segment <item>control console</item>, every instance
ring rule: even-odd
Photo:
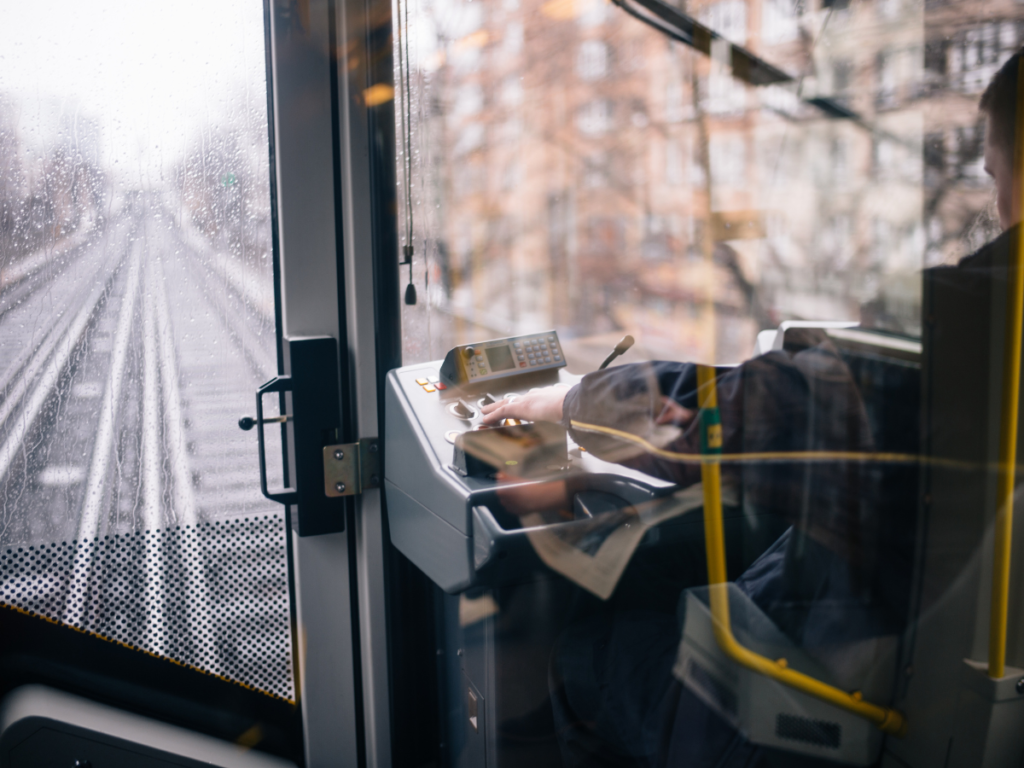
[[[557,334],[551,331],[459,346],[449,351],[444,360],[404,367],[388,372],[385,397],[386,419],[384,466],[384,481],[392,543],[442,588],[453,594],[476,585],[491,585],[515,572],[517,552],[530,557],[530,544],[520,524],[509,515],[502,517],[499,487],[573,477],[575,486],[582,489],[573,502],[577,512],[605,505],[639,505],[673,491],[673,485],[619,465],[605,462],[575,445],[560,424],[510,421],[492,428],[482,424],[482,406],[509,397],[520,397],[532,389],[558,384],[575,385],[581,377],[569,373]]]

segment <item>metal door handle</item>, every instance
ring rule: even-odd
[[[261,490],[265,497],[276,502],[284,504],[297,504],[299,497],[298,490],[293,487],[288,487],[272,492],[268,489],[266,467],[264,424],[275,422],[281,423],[287,421],[290,417],[286,415],[265,420],[263,413],[262,398],[264,394],[276,392],[287,392],[292,390],[292,378],[288,376],[278,376],[258,388],[256,392],[256,415],[255,424],[257,428],[258,450]],[[246,429],[241,419],[238,426]],[[252,427],[250,423],[248,430]]]
[[[249,431],[257,424],[257,420],[248,416],[243,416],[238,421],[238,427],[244,431]],[[266,417],[259,422],[263,424],[284,423],[292,419],[290,415],[282,415],[275,417]]]

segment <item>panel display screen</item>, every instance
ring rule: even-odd
[[[495,372],[509,370],[515,368],[515,363],[509,346],[505,345],[485,349],[490,369]]]

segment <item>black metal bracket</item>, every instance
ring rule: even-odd
[[[285,340],[285,375],[276,377],[259,388],[256,394],[256,419],[243,419],[242,429],[257,427],[261,490],[268,499],[297,507],[292,517],[293,526],[299,536],[319,535],[345,530],[344,499],[325,494],[324,447],[337,443],[341,428],[337,341],[331,337],[308,337]],[[267,483],[264,424],[277,421],[286,424],[286,452],[292,483],[291,487],[269,490]],[[264,394],[285,393],[287,416],[264,419],[262,400]]]

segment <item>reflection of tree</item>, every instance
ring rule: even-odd
[[[16,245],[24,237],[23,233],[17,232],[24,201],[23,191],[25,183],[20,161],[18,141],[9,104],[0,99],[0,266],[6,265],[16,252]]]
[[[861,303],[878,295],[893,328],[914,331],[919,319],[919,283],[908,279],[925,261],[925,248],[982,234],[984,201],[957,168],[933,165],[923,133],[960,122],[974,110],[973,97],[939,109],[954,84],[948,75],[935,75],[935,47],[923,43],[939,34],[920,5],[870,5],[855,12],[842,4],[825,4],[823,13],[797,3],[783,20],[793,28],[770,43],[750,26],[748,47],[797,78],[795,93],[741,86],[718,60],[676,44],[602,3],[585,0],[523,0],[519,3],[416,0],[412,6],[439,36],[429,67],[414,68],[413,120],[413,169],[420,243],[445,244],[452,285],[447,307],[457,318],[492,318],[494,330],[549,322],[578,335],[659,322],[665,339],[679,329],[673,354],[693,353],[692,331],[738,338],[734,321],[715,331],[715,317],[745,322],[740,336],[787,318],[855,319]],[[828,97],[860,115],[860,120],[836,120],[797,98]],[[720,213],[745,216],[749,232],[733,239]],[[676,5],[702,19],[715,3],[691,0]],[[765,3],[747,0],[749,20],[763,16]],[[929,227],[934,216],[945,222],[938,242]],[[609,16],[593,24],[585,18],[595,10]]]
[[[94,159],[98,128],[82,119],[84,128],[76,133],[74,142],[69,137],[70,132],[59,130],[55,139],[43,146],[27,147],[19,135],[18,112],[13,102],[0,95],[0,268],[34,251],[54,245],[85,224],[89,217],[99,217],[108,194],[106,176]]]
[[[176,170],[175,177],[184,213],[193,227],[208,239],[217,249],[254,264],[267,257],[270,251],[269,232],[270,207],[268,181],[268,160],[266,152],[265,124],[251,115],[229,126],[206,129],[193,140]]]
[[[62,145],[53,149],[45,161],[42,185],[46,211],[45,218],[52,230],[53,237],[57,239],[76,229],[81,223],[83,211],[99,209],[104,189],[104,176],[99,169],[85,161],[80,152],[66,145]]]
[[[764,302],[754,296],[758,288],[737,258],[712,268],[712,297],[685,283],[688,275],[702,282],[694,256],[709,246],[709,192],[687,185],[688,169],[677,173],[673,186],[666,186],[662,146],[672,141],[686,148],[684,166],[701,165],[709,182],[702,118],[695,97],[698,81],[708,81],[707,68],[699,56],[611,9],[606,22],[588,26],[572,13],[560,17],[549,2],[514,15],[528,51],[509,51],[501,22],[499,3],[483,8],[482,30],[463,28],[450,17],[433,17],[447,61],[434,73],[419,72],[416,131],[420,140],[414,176],[442,187],[422,201],[428,223],[426,234],[451,247],[453,288],[465,287],[461,300],[516,321],[543,313],[557,326],[583,335],[613,330],[636,320],[620,308],[669,302],[684,312],[668,322],[693,323],[694,312],[708,300],[712,312],[762,319]],[[532,307],[517,286],[532,285],[547,298]],[[715,117],[716,129],[734,119],[740,116]],[[664,265],[678,265],[666,285]]]
[[[763,329],[771,327],[777,324],[777,319],[771,316],[764,306],[763,301],[755,285],[744,272],[737,253],[734,249],[725,242],[716,244],[713,254],[713,258],[716,264],[723,266],[731,275],[744,300],[743,310],[755,319],[759,328]]]
[[[994,210],[994,196],[987,184],[979,184],[977,177],[966,169],[982,157],[983,147],[980,141],[970,142],[970,146],[957,146],[952,154],[946,152],[946,137],[937,130],[926,139],[924,152],[926,196],[924,214],[928,227],[929,262],[948,261],[964,255],[994,237],[998,232],[998,222]],[[954,162],[949,162],[948,154],[954,155]],[[976,132],[979,137],[983,134],[979,128]]]

